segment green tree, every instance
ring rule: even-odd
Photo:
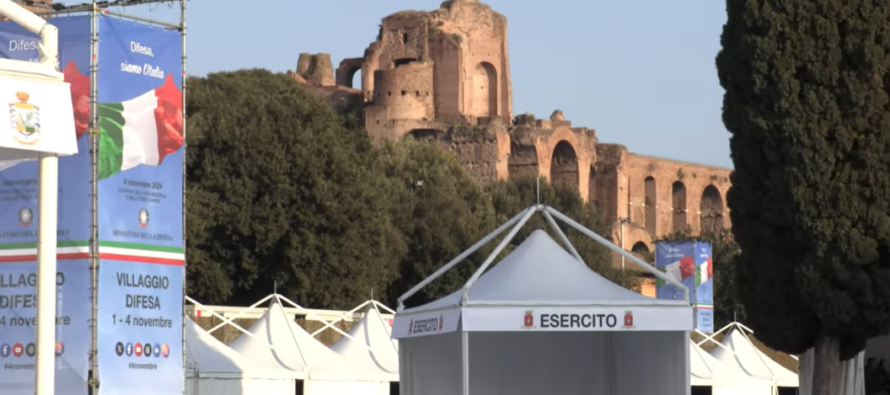
[[[737,320],[741,322],[745,321],[744,309],[740,301],[738,274],[738,265],[740,250],[730,229],[722,229],[718,232],[707,232],[700,235],[694,235],[690,228],[685,231],[667,235],[658,241],[674,242],[683,241],[700,241],[709,243],[711,247],[711,256],[714,274],[714,284],[713,289],[714,295],[714,320],[716,328],[721,328],[726,325]]]
[[[372,169],[376,156],[366,135],[344,129],[344,122],[330,106],[314,97],[287,76],[262,70],[243,70],[190,79],[188,132],[188,285],[191,294],[209,303],[250,303],[277,289],[297,302],[319,308],[348,308],[368,298],[372,289],[385,289],[397,276],[397,264],[406,247],[390,218],[384,178]]]
[[[854,0],[726,0],[728,19],[721,38],[722,50],[716,60],[720,82],[724,89],[723,122],[732,135],[730,143],[735,170],[727,198],[736,239],[742,249],[739,280],[748,322],[767,346],[789,353],[799,353],[815,346],[814,394],[825,395],[836,392],[840,361],[863,349],[867,338],[890,333],[890,177],[890,116],[888,94],[890,79],[890,2]]]
[[[540,203],[550,206],[589,229],[608,239],[611,226],[602,216],[593,203],[585,203],[580,196],[577,188],[560,183],[553,185],[549,184],[546,179],[540,179]],[[491,184],[486,189],[491,197],[497,217],[498,224],[504,223],[524,209],[537,203],[539,179],[532,175],[523,175]],[[601,275],[629,289],[638,290],[640,285],[637,276],[631,271],[623,271],[616,267],[612,258],[612,252],[602,245],[565,224],[556,220],[587,265]],[[546,221],[541,215],[534,215],[513,239],[509,248],[519,245],[536,229],[546,230],[561,245],[561,238],[553,233]]]
[[[399,262],[399,278],[389,290],[388,295],[393,307],[398,297],[474,244],[497,226],[490,199],[465,171],[464,166],[451,154],[443,150],[435,142],[419,141],[410,139],[386,142],[380,149],[379,162],[380,171],[387,179],[386,191],[392,204],[392,217],[408,245],[408,252]],[[459,289],[469,278],[491,248],[485,248],[451,270],[406,301],[406,306],[415,306],[443,297]]]

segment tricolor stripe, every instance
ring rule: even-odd
[[[156,264],[178,266],[185,266],[185,256],[183,248],[100,241],[99,258],[137,263]],[[17,243],[0,245],[0,263],[27,262],[34,262],[37,258],[36,243]],[[90,249],[86,241],[64,241],[58,243],[57,252],[57,260],[90,259]]]

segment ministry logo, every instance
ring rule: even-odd
[[[31,225],[33,221],[33,211],[27,207],[23,207],[19,212],[18,217],[20,226],[26,227]]]
[[[149,225],[149,214],[147,210],[143,208],[139,212],[139,216],[138,218],[139,222],[139,226],[142,228],[147,228]]]

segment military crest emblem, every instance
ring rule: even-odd
[[[11,131],[15,140],[24,145],[32,145],[37,143],[40,138],[40,116],[39,107],[28,102],[30,95],[26,92],[16,92],[16,101],[9,104],[11,124]]]

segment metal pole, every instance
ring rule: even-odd
[[[97,395],[99,386],[98,371],[98,277],[99,259],[98,204],[98,160],[99,138],[98,105],[98,86],[97,82],[98,70],[98,49],[99,37],[98,26],[99,8],[97,0],[93,0],[90,13],[91,29],[90,49],[91,53],[90,64],[90,77],[91,89],[90,98],[91,108],[90,141],[91,207],[90,264],[91,276],[91,345],[90,356],[91,362],[89,387],[91,395]]]
[[[546,211],[541,212],[550,226],[557,234],[563,242],[571,254],[580,262],[586,266],[586,264],[566,235],[561,229],[550,214]]]
[[[685,301],[690,302],[690,289],[685,285],[660,271],[649,264],[644,262],[635,256],[626,251],[599,235],[556,210],[551,207],[546,207],[544,209],[556,218],[560,220],[615,252],[624,256],[648,272],[683,291]]]
[[[129,19],[134,21],[166,27],[178,30],[182,29],[182,24],[175,24],[158,20],[132,15],[110,11],[106,9],[102,12],[107,15],[114,16],[120,18]],[[180,0],[181,2],[184,0]]]
[[[469,334],[465,328],[461,328],[461,344],[462,352],[461,350],[462,362],[462,372],[461,376],[462,380],[462,395],[469,395],[470,391],[470,379],[469,340]]]
[[[504,231],[522,218],[531,208],[527,208],[514,217],[507,221],[494,231],[439,269],[431,275],[399,297],[397,310],[401,311],[404,307],[403,301],[414,295],[424,287],[430,283],[475,252],[480,248],[498,236]]]
[[[179,28],[181,33],[181,67],[182,117],[183,149],[182,172],[182,229],[183,251],[182,294],[182,360],[183,372],[187,371],[187,336],[186,332],[187,318],[185,307],[187,303],[186,297],[187,293],[187,259],[186,255],[187,238],[186,234],[187,206],[186,186],[187,180],[187,157],[186,159],[187,145],[186,135],[187,107],[186,93],[187,87],[187,0],[180,0],[181,6],[181,16]],[[186,384],[184,379],[182,390],[183,395],[186,395]]]
[[[531,217],[534,214],[544,206],[534,206],[525,210],[525,213],[522,218],[511,230],[504,238],[495,249],[474,273],[471,277],[465,284],[462,289],[461,303],[463,304],[467,302],[469,288],[474,284],[512,239]]]
[[[624,217],[620,218],[619,217],[620,236],[619,234],[620,242],[620,248],[625,251],[624,240],[624,234],[623,227],[625,222],[625,218]],[[622,273],[625,269],[625,256],[621,254],[621,265]]]
[[[58,218],[58,155],[42,153],[39,160],[38,223],[37,280],[37,323],[35,388],[37,395],[53,395],[55,379],[55,336],[57,257],[56,253]]]

